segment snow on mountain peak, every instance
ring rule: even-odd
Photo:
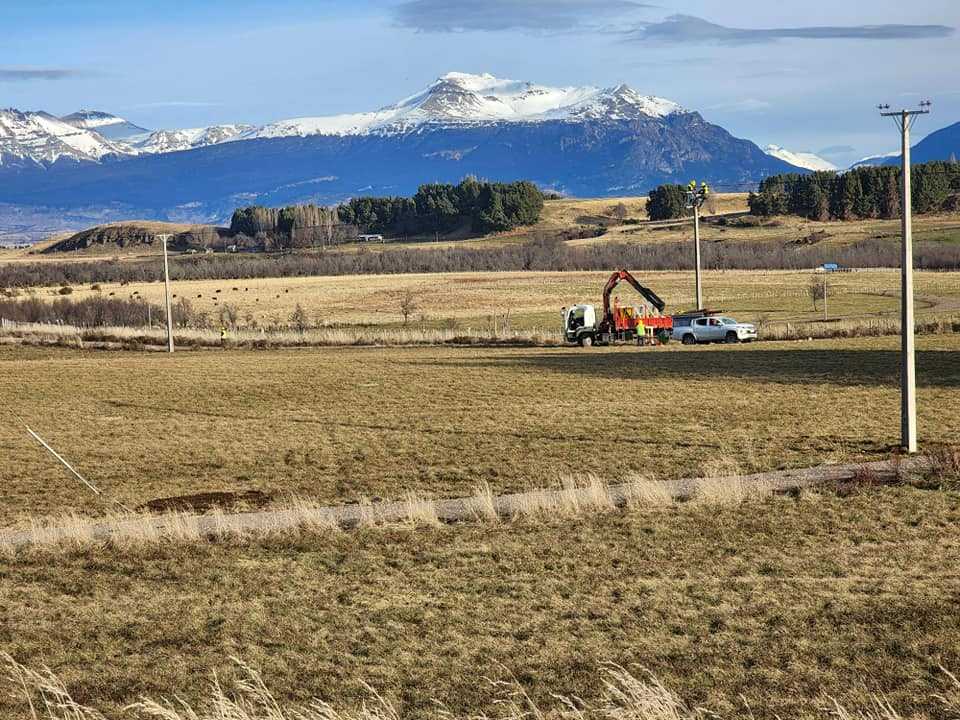
[[[554,87],[482,74],[449,72],[420,92],[377,111],[332,116],[296,118],[258,127],[236,124],[186,129],[149,131],[111,113],[85,109],[58,119],[46,113],[20,113],[16,111],[0,111],[0,162],[15,160],[48,164],[64,157],[95,162],[108,155],[137,155],[183,151],[234,140],[321,135],[397,134],[412,131],[427,125],[480,125],[503,122],[528,123],[551,121],[585,122],[660,119],[683,111],[677,103],[661,98],[641,95],[626,84],[604,89],[593,87]]]
[[[62,121],[75,127],[79,127],[87,129],[94,129],[106,126],[120,124],[126,122],[124,119],[108,113],[100,111],[82,109],[74,113],[61,117]]]
[[[126,148],[110,141],[94,131],[77,127],[44,112],[23,112],[13,109],[0,110],[0,163],[27,160],[37,163],[52,163],[62,158],[80,161],[98,161],[109,155],[130,154]]]
[[[152,154],[181,151],[235,140],[242,139],[255,130],[254,126],[246,125],[227,124],[207,127],[176,130],[162,130],[153,132],[141,137],[134,138],[131,144],[136,151],[146,154]]]
[[[764,148],[765,153],[797,167],[814,171],[837,171],[837,166],[825,159],[813,153],[807,152],[796,152],[788,150],[780,146],[771,144]]]
[[[135,136],[148,134],[148,130],[134,124],[123,118],[102,111],[82,109],[74,113],[62,117],[59,119],[68,124],[81,129],[92,130],[112,141],[124,141]]]
[[[317,134],[340,135],[403,132],[421,125],[435,123],[481,124],[496,122],[540,122],[550,120],[623,120],[644,117],[661,118],[683,111],[677,103],[661,98],[641,95],[626,85],[605,89],[593,87],[551,87],[484,74],[451,72],[442,76],[425,90],[375,112],[287,120],[265,126],[255,133],[256,137],[304,136]]]

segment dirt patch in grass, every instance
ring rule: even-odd
[[[272,495],[257,490],[250,490],[239,492],[211,492],[172,497],[153,499],[139,506],[136,510],[154,512],[205,512],[215,509],[219,509],[227,511],[237,511],[262,508],[271,503]]]

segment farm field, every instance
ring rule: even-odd
[[[366,498],[401,499],[411,492],[426,497],[469,495],[483,481],[499,492],[554,485],[561,476],[591,473],[613,482],[636,472],[660,479],[886,457],[898,440],[897,338],[886,338],[700,347],[616,348],[347,348],[270,351],[186,351],[172,355],[0,346],[0,406],[6,408],[0,428],[0,479],[4,487],[0,525],[69,512],[101,514],[116,500],[131,508],[157,499],[215,491],[239,493],[255,490],[282,504],[292,493],[324,502],[354,502]],[[953,442],[960,430],[960,335],[919,337],[920,434],[923,442]],[[106,503],[72,482],[27,434],[15,417],[20,415],[105,493]]]
[[[409,320],[416,327],[502,328],[556,330],[562,306],[583,302],[599,305],[608,272],[503,272],[499,273],[460,273],[177,281],[172,288],[176,300],[187,298],[194,311],[204,313],[216,325],[225,304],[234,310],[241,326],[284,326],[298,304],[305,310],[311,325],[402,325],[401,304],[408,291],[417,305]],[[822,308],[815,311],[807,291],[813,273],[807,271],[705,271],[703,281],[706,304],[732,314],[742,321],[815,321],[823,318]],[[897,316],[899,305],[899,273],[895,270],[866,270],[829,275],[829,317],[851,319]],[[915,273],[918,318],[960,312],[960,272],[919,272]],[[695,305],[690,272],[637,272],[638,279],[663,297],[672,313]],[[163,298],[163,283],[106,284],[74,287],[71,299],[94,297],[140,298],[160,306]],[[49,301],[58,298],[57,288],[36,288],[31,295]],[[622,286],[617,294],[625,305],[640,301],[632,290]]]
[[[729,717],[828,718],[835,699],[854,711],[872,708],[876,692],[905,718],[949,718],[936,694],[957,695],[940,667],[960,667],[956,566],[960,558],[960,496],[956,489],[866,488],[842,498],[829,490],[730,507],[689,504],[651,511],[631,510],[571,519],[433,528],[400,527],[341,533],[299,533],[246,544],[222,542],[125,549],[102,548],[0,557],[0,644],[23,664],[53,668],[77,701],[101,709],[110,719],[135,716],[120,709],[145,696],[202,704],[214,675],[229,693],[239,673],[230,656],[240,657],[259,670],[282,704],[300,704],[315,696],[338,708],[379,707],[364,682],[395,706],[398,718],[437,718],[438,703],[454,717],[500,716],[494,700],[504,696],[489,680],[515,681],[540,708],[560,709],[554,692],[596,704],[602,691],[600,671],[606,662],[620,663],[642,679],[649,669],[688,704]],[[0,680],[0,716],[17,720],[31,717],[15,686]]]

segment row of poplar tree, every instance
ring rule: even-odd
[[[750,195],[748,200],[751,214],[760,216],[795,215],[814,220],[844,220],[899,217],[901,210],[901,169],[894,166],[856,168],[843,173],[829,172],[817,172],[810,174],[787,174],[772,176],[762,181],[757,192]],[[934,212],[945,209],[947,203],[960,192],[960,164],[949,162],[932,162],[913,166],[911,173],[913,211],[920,213]]]

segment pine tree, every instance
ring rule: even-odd
[[[880,214],[883,219],[894,219],[900,217],[901,209],[901,193],[899,179],[899,173],[895,171],[888,171],[884,175],[880,206]]]
[[[489,204],[481,213],[479,217],[480,224],[483,230],[488,231],[501,231],[509,229],[511,226],[504,211],[503,203],[500,194],[496,192],[491,192]]]

